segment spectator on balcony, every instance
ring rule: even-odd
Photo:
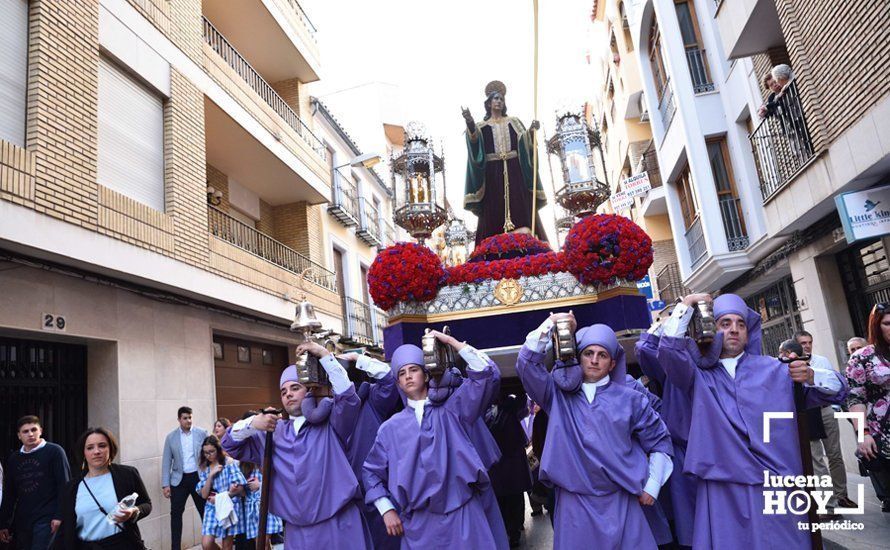
[[[781,86],[778,85],[773,78],[771,70],[763,75],[761,82],[768,95],[763,105],[759,108],[758,113],[761,118],[767,118],[773,116],[776,111],[776,94],[781,91]]]
[[[770,72],[774,85],[770,87],[775,91],[775,87],[778,87],[778,93],[782,93],[794,78],[793,72],[790,66],[786,64],[780,64],[773,67]]]

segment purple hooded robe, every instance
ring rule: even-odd
[[[351,385],[347,391],[334,395],[330,414],[317,424],[306,420],[296,434],[291,420],[279,420],[273,433],[274,449],[272,457],[272,485],[269,511],[284,520],[286,532],[285,550],[294,550],[318,547],[327,550],[371,549],[373,546],[361,512],[361,490],[344,451],[345,443],[354,428],[360,407],[360,399]],[[230,429],[221,441],[223,449],[236,459],[262,465],[265,449],[265,432],[260,432],[240,441],[233,438]],[[296,368],[290,365],[281,375],[280,385],[298,380]]]
[[[680,390],[691,395],[692,407],[684,469],[698,478],[693,543],[695,549],[724,548],[729,540],[734,547],[752,550],[781,548],[785,550],[810,548],[809,532],[798,529],[797,522],[804,518],[794,515],[764,515],[764,475],[801,475],[802,467],[796,420],[771,420],[770,425],[770,443],[764,443],[764,412],[794,412],[793,384],[786,365],[771,357],[761,355],[761,318],[736,295],[726,294],[715,299],[713,305],[715,320],[733,312],[747,321],[748,341],[733,378],[717,360],[711,368],[698,368],[688,337],[661,336],[658,349],[658,360],[670,382]],[[838,375],[842,390],[831,396],[813,387],[804,387],[807,408],[841,403],[846,392],[845,380]],[[715,345],[722,345],[722,338],[715,338]]]
[[[581,390],[581,365],[565,366],[558,361],[551,375],[544,365],[545,355],[524,345],[519,353],[517,372],[529,396],[545,410],[549,417],[547,436],[540,468],[539,480],[555,489],[554,548],[558,550],[590,547],[634,549],[655,548],[656,543],[638,500],[649,474],[647,455],[655,451],[671,455],[670,437],[665,426],[642,393],[626,386],[624,353],[611,329],[603,324],[580,329],[575,335],[579,352],[594,344],[605,347],[617,364],[609,375],[611,382],[598,388],[592,404]]]
[[[380,425],[397,411],[399,401],[399,395],[395,378],[389,371],[384,377],[372,383],[363,382],[357,392],[362,403],[355,429],[347,441],[346,454],[355,475],[361,484],[361,468],[373,444]],[[365,503],[362,510],[370,532],[375,550],[394,550],[400,547],[400,539],[388,535],[382,518],[375,506]]]
[[[483,414],[484,400],[494,380],[495,365],[489,361],[487,368],[481,371],[468,370],[466,380],[438,405],[431,401],[425,405],[420,426],[413,409],[408,407],[397,413],[381,425],[374,443],[363,466],[363,479],[366,490],[366,502],[370,504],[385,496],[398,508],[403,527],[402,549],[494,548],[496,544],[480,495],[491,486],[487,471],[468,435],[470,428]],[[407,343],[393,353],[391,364],[395,377],[403,366],[414,364],[424,366],[422,350]]]
[[[660,414],[670,433],[674,452],[672,458],[674,469],[670,479],[660,497],[668,505],[673,518],[678,544],[691,547],[693,539],[693,526],[695,511],[696,477],[684,472],[684,463],[691,419],[692,409],[691,393],[677,386],[667,377],[658,360],[659,335],[647,333],[642,333],[635,347],[637,358],[642,371],[650,378],[657,381],[662,387],[662,404]]]

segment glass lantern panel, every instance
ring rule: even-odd
[[[565,161],[568,173],[569,184],[575,184],[591,181],[590,167],[587,148],[583,142],[577,141],[569,142],[565,147]]]

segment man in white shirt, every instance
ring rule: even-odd
[[[857,504],[848,498],[846,470],[841,449],[838,423],[834,416],[835,409],[830,406],[820,408],[825,432],[826,438],[811,441],[811,449],[815,475],[830,475],[833,486],[833,495],[829,502],[829,508],[857,508]],[[807,331],[801,330],[794,334],[794,338],[801,346],[806,354],[810,355],[810,365],[824,370],[835,370],[827,357],[812,353],[813,345],[813,335]],[[828,464],[826,468],[826,457]]]
[[[179,426],[166,436],[162,458],[162,489],[164,497],[171,499],[171,548],[177,550],[181,549],[182,518],[187,500],[191,496],[200,517],[203,517],[205,501],[195,489],[199,479],[197,471],[203,441],[208,436],[205,430],[193,426],[192,409],[183,405],[177,410]]]

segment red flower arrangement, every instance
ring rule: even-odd
[[[369,269],[368,276],[369,291],[375,304],[385,310],[390,310],[397,302],[410,301],[423,302],[433,300],[446,276],[445,271],[438,257],[427,247],[414,243],[398,243],[380,251]]]
[[[515,258],[489,261],[478,261],[465,263],[448,269],[447,274],[446,285],[453,285],[471,283],[480,283],[486,280],[498,280],[506,278],[518,278],[522,276],[535,276],[557,272],[566,271],[563,254],[550,251],[548,252]]]
[[[492,261],[551,252],[549,245],[533,236],[525,233],[505,233],[491,236],[482,241],[474,250],[467,262],[486,261]]]
[[[587,216],[573,226],[565,240],[564,249],[565,263],[568,270],[583,284],[608,283],[616,279],[635,280],[643,279],[653,261],[652,242],[648,235],[637,225],[627,218],[618,215],[604,214]]]

